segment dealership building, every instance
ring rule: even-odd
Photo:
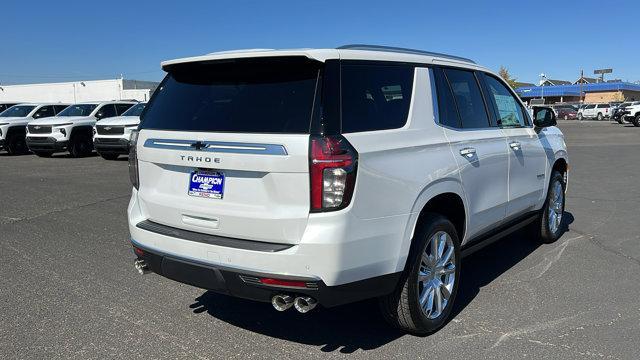
[[[0,101],[5,102],[51,102],[74,103],[92,101],[129,100],[147,101],[158,86],[158,82],[134,80],[120,78],[118,79],[96,80],[85,81],[31,84],[9,85],[0,85]]]
[[[533,86],[526,86],[518,87],[515,91],[523,100],[528,103],[533,99],[544,99],[544,103],[548,104],[561,103],[577,103],[582,101],[586,103],[605,103],[617,101],[631,101],[640,100],[640,85],[633,83],[618,81],[612,82],[584,83],[577,82],[572,84]]]

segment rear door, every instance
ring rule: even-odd
[[[171,67],[167,76],[148,105],[141,122],[138,144],[140,183],[138,197],[146,219],[169,226],[223,236],[276,243],[298,243],[306,226],[310,208],[309,173],[309,133],[320,64],[305,58],[264,58],[203,64],[199,63],[181,64]]]
[[[467,199],[468,215],[467,238],[473,237],[502,222],[505,218],[508,192],[508,158],[506,138],[499,128],[491,126],[487,107],[474,72],[460,69],[434,69],[438,98],[440,121],[445,127],[445,133],[449,141],[457,163]]]
[[[496,118],[496,123],[502,130],[507,139],[508,147],[509,178],[508,193],[507,218],[513,218],[528,211],[532,211],[542,199],[546,178],[547,159],[543,144],[546,140],[543,133],[538,134],[534,129],[526,112],[514,95],[502,81],[490,74],[483,74],[485,94],[494,110]]]

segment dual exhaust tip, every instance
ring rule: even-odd
[[[279,294],[272,297],[272,301],[271,302],[274,308],[278,311],[285,311],[293,306],[298,312],[302,313],[306,313],[314,309],[317,305],[317,301],[311,297],[302,296],[294,297],[289,295],[283,294]]]
[[[142,259],[138,259],[134,261],[134,266],[139,273],[139,274],[143,275],[148,273],[151,271],[147,263]]]

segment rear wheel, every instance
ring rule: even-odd
[[[568,115],[564,115],[564,120],[568,120]]]
[[[603,117],[602,113],[598,113],[597,116],[597,120],[601,121],[602,119],[603,121]]]
[[[8,154],[13,155],[25,154],[28,153],[28,148],[24,137],[19,135],[9,135],[7,139],[6,149]]]
[[[80,133],[72,136],[69,142],[68,149],[71,156],[75,158],[88,156],[93,151],[93,145],[90,137],[85,134]]]
[[[100,156],[106,160],[116,160],[119,156],[119,154],[115,153],[100,153]]]
[[[578,113],[578,120],[583,120],[583,114],[582,113]]]
[[[640,114],[636,115],[633,119],[633,125],[637,127],[640,127]]]
[[[622,117],[620,117],[616,119],[619,124],[623,124],[624,122]]]
[[[437,214],[427,214],[425,220],[417,227],[413,242],[412,249],[400,281],[394,292],[380,299],[380,305],[383,316],[393,326],[408,332],[418,334],[428,334],[435,331],[445,324],[452,310],[458,288],[460,273],[460,244],[454,225],[446,218]]]

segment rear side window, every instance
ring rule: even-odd
[[[438,103],[439,122],[443,125],[455,128],[462,127],[456,106],[455,99],[441,68],[435,68],[434,73]]]
[[[309,133],[312,113],[320,63],[301,57],[272,58],[220,61],[222,62],[179,64],[169,68],[169,73],[150,101],[143,115],[141,129],[153,129],[187,131],[259,133]]]
[[[490,127],[489,119],[479,85],[473,72],[469,71],[453,69],[445,69],[444,71],[448,80],[455,98],[457,106],[462,122],[464,128],[485,128]]]
[[[341,71],[342,132],[348,133],[401,128],[406,124],[411,100],[414,74],[414,67],[402,65],[343,65]]]

